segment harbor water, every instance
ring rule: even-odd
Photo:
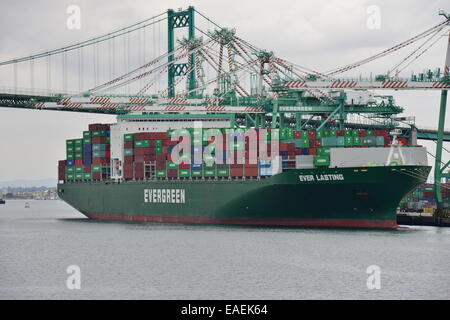
[[[185,225],[175,224],[101,222],[88,219],[61,201],[30,201],[11,200],[0,206],[0,299],[450,299],[450,229],[435,227],[407,227],[392,231],[312,228],[271,228]],[[78,268],[80,290],[68,285],[70,266]],[[25,202],[29,202],[29,208],[25,208]]]

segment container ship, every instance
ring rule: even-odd
[[[401,200],[406,194],[425,182],[430,170],[426,149],[387,130],[358,129],[296,130],[292,128],[271,129],[261,128],[234,128],[233,115],[225,114],[118,114],[116,124],[92,124],[79,138],[66,141],[67,158],[58,162],[58,193],[60,198],[90,219],[174,223],[248,225],[261,226],[299,226],[365,228],[397,228],[396,211]]]

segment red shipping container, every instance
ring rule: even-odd
[[[58,162],[58,166],[61,167],[66,167],[66,160],[59,160]]]
[[[166,154],[156,154],[155,157],[156,161],[164,161],[168,160],[165,158],[167,158]]]
[[[124,143],[124,149],[131,149],[135,146],[134,145],[133,141],[127,141],[125,142]]]
[[[385,145],[383,146],[387,147],[391,146],[392,140],[390,138],[386,137],[385,138]]]
[[[133,163],[134,159],[134,156],[124,156],[124,162],[127,163]]]
[[[75,166],[82,166],[83,164],[83,160],[81,159],[75,159],[74,164],[75,162]]]
[[[345,135],[345,131],[343,130],[337,130],[337,136],[344,136]]]
[[[314,130],[309,130],[308,132],[308,136],[310,140],[316,139],[316,131]]]
[[[178,170],[176,169],[171,169],[167,170],[167,176],[170,178],[174,178],[178,177]]]
[[[97,137],[92,137],[92,144],[106,144],[106,137],[104,136],[101,136]]]
[[[301,139],[302,132],[299,130],[294,130],[294,139]]]
[[[257,177],[258,175],[258,169],[257,167],[255,168],[245,168],[245,176],[248,177]]]
[[[91,131],[98,131],[103,129],[101,129],[102,125],[102,124],[97,123],[95,124],[89,124],[88,126],[88,130]]]
[[[360,137],[365,137],[366,135],[366,130],[362,129],[358,130],[358,133]]]
[[[110,144],[106,144],[105,147],[105,151],[110,151],[111,145]]]
[[[284,152],[288,151],[288,143],[280,143],[279,150],[280,152]]]
[[[136,162],[136,160],[133,164],[133,168],[135,172],[142,172],[140,171],[144,172],[144,163],[142,162]]]
[[[140,133],[135,133],[134,136],[134,140],[136,141],[143,140],[147,140],[151,139],[151,133],[149,132],[138,132]]]
[[[179,169],[190,169],[191,167],[189,163],[187,163],[181,162],[179,165]]]
[[[230,175],[233,177],[242,177],[244,173],[243,167],[241,164],[240,167],[233,167],[233,164],[230,169]]]
[[[95,180],[101,180],[102,178],[102,173],[100,172],[92,172],[92,178]]]
[[[302,155],[302,151],[301,148],[295,148],[295,155]]]
[[[111,152],[112,151],[106,151],[105,154],[106,154],[106,158],[110,158]]]
[[[314,140],[314,147],[318,148],[321,147],[321,139],[316,139],[318,140]]]
[[[143,179],[144,177],[144,171],[135,171],[134,174],[134,178],[137,179]]]
[[[93,160],[92,164],[96,165],[101,164],[108,164],[110,160],[111,159],[105,158],[93,158]]]
[[[130,180],[133,179],[133,171],[131,170],[132,171],[127,171],[125,170],[123,174],[123,178],[126,180]]]
[[[407,138],[398,138],[398,140],[401,144],[402,145],[407,145]]]
[[[167,133],[165,132],[151,132],[150,135],[151,133],[151,138],[149,139],[153,139],[162,140],[166,138],[167,138]]]
[[[317,149],[315,148],[309,148],[309,155],[315,155],[313,156],[317,155]]]
[[[84,172],[87,173],[87,172],[91,172],[91,165],[87,166],[84,167]]]
[[[293,143],[288,143],[288,152],[294,152],[295,150],[295,144]]]
[[[166,169],[166,162],[165,160],[163,161],[156,161],[155,166],[156,170],[161,170]]]
[[[150,155],[155,153],[155,148],[135,148],[134,150],[134,154],[135,156]]]

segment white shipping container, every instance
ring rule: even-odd
[[[390,148],[330,148],[330,167],[351,167],[377,165],[385,165],[389,155]],[[401,148],[405,161],[405,165],[428,165],[426,148],[422,147],[405,147]]]

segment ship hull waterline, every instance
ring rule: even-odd
[[[248,225],[259,226],[286,226],[372,228],[393,229],[397,228],[396,209],[401,199],[419,184],[424,183],[431,168],[427,166],[382,166],[373,167],[294,169],[263,179],[192,179],[129,181],[120,183],[106,182],[75,182],[58,184],[58,193],[63,200],[89,218],[93,219],[141,222]]]

